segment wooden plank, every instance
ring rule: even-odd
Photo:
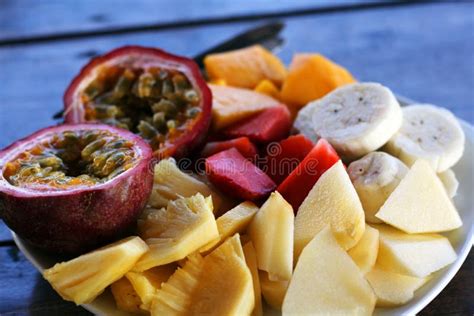
[[[8,228],[2,220],[0,220],[0,245],[6,242],[11,241],[12,241],[12,237],[10,232]]]
[[[12,247],[0,247],[0,314],[3,315],[8,312],[19,314],[52,315],[91,315],[83,309],[71,303],[63,301],[37,271],[27,260],[23,254],[14,246]]]
[[[338,14],[311,16],[285,19],[287,27],[282,34],[288,41],[279,54],[287,64],[294,52],[321,52],[350,69],[360,80],[381,82],[399,93],[420,101],[438,104],[449,108],[461,118],[474,123],[474,111],[470,103],[474,98],[474,77],[472,67],[466,66],[472,58],[472,31],[474,24],[471,13],[474,8],[474,3],[456,4],[441,3],[419,6],[403,7]],[[21,47],[4,48],[0,50],[0,63],[3,67],[0,76],[0,148],[42,127],[54,124],[51,115],[62,107],[61,95],[69,82],[91,54],[102,53],[119,46],[127,44],[158,46],[175,53],[190,56],[258,23],[236,23],[216,26],[206,26],[189,29],[170,30],[152,33],[141,33],[86,40],[79,40]]]
[[[474,50],[472,39],[472,31],[474,27],[474,20],[471,13],[474,9],[474,2],[459,4],[435,4],[416,7],[384,9],[357,13],[347,13],[314,18],[310,17],[297,18],[295,23],[290,22],[283,35],[289,40],[280,54],[287,63],[293,53],[305,51],[309,52],[318,51],[347,67],[359,80],[380,82],[399,94],[424,103],[431,103],[448,108],[462,119],[474,124],[474,109],[471,104],[474,99],[474,87],[474,67],[472,67],[472,57]]]
[[[97,1],[93,0],[77,1],[39,1],[28,0],[24,1],[8,1],[0,3],[0,40],[50,35],[59,33],[98,32],[111,29],[142,28],[148,28],[154,25],[161,26],[202,21],[234,19],[238,17],[285,13],[289,11],[296,12],[307,9],[324,9],[359,4],[387,3],[389,1],[373,0],[340,0],[336,2],[329,0],[320,0],[316,2],[311,0],[283,0],[270,2],[265,0],[221,1],[216,0],[198,1],[178,0],[166,1],[141,0],[132,2],[128,0],[109,0]]]
[[[63,301],[27,260],[23,254],[15,247],[0,247],[0,314],[11,312],[20,314],[55,315],[91,315],[84,310],[71,303]],[[474,284],[470,282],[474,277],[474,251],[471,251],[466,261],[456,276],[445,289],[420,315],[472,315],[474,311]]]

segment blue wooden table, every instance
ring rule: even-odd
[[[286,23],[283,33],[286,43],[277,54],[288,64],[294,52],[319,52],[344,65],[360,80],[381,82],[400,94],[422,102],[437,104],[448,108],[465,121],[474,124],[474,3],[457,1],[449,3],[345,0],[335,1],[250,0],[236,1],[209,0],[195,1],[184,0],[158,1],[95,0],[67,1],[0,0],[0,148],[38,129],[56,123],[51,117],[62,105],[61,97],[70,80],[89,58],[121,45],[132,44],[160,47],[178,54],[192,56],[246,29],[276,19]],[[0,220],[0,315],[32,314],[37,315],[73,315],[88,314],[85,310],[61,300],[13,243],[9,232]],[[474,314],[473,256],[472,251],[460,272],[445,290],[421,314]]]

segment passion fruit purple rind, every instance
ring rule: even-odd
[[[98,122],[127,129],[139,135],[147,141],[153,149],[155,156],[161,158],[171,157],[179,158],[184,156],[203,142],[211,122],[212,94],[197,65],[193,60],[171,54],[156,48],[136,46],[125,46],[111,51],[90,61],[73,80],[67,89],[64,96],[65,123]]]
[[[138,136],[126,130],[102,124],[66,124],[43,129],[27,137],[12,144],[0,152],[0,216],[10,228],[21,237],[39,248],[50,252],[70,254],[82,253],[120,236],[134,225],[151,192],[153,179],[152,166],[153,152],[150,146]]]

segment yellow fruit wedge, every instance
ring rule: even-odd
[[[290,281],[271,281],[268,277],[268,273],[263,271],[259,271],[259,277],[261,288],[262,294],[264,298],[266,303],[274,309],[277,310],[281,310],[284,298],[286,294]]]
[[[330,315],[371,315],[374,309],[376,301],[375,294],[359,269],[346,252],[340,246],[333,235],[329,225],[317,234],[314,238],[303,250],[296,267],[283,303],[282,315],[315,315],[319,314]]]
[[[255,305],[251,315],[254,316],[263,316],[262,301],[262,297],[257,264],[257,259],[255,250],[253,246],[252,242],[247,242],[243,247],[243,251],[245,256],[245,260],[248,267],[251,273],[253,285],[255,301]]]
[[[174,159],[170,158],[161,161],[154,167],[154,182],[152,192],[148,204],[155,208],[167,207],[169,201],[175,200],[179,197],[189,197],[197,193],[200,193],[204,196],[212,196],[212,199],[214,207],[214,212],[217,213],[223,205],[224,198],[218,193],[213,190],[206,184],[187,173],[186,173],[179,169]]]
[[[210,84],[223,86],[227,86],[227,83],[225,79],[213,79],[215,80],[211,80],[207,83]]]
[[[256,250],[258,266],[259,269],[268,272],[270,280],[290,280],[293,268],[293,245],[294,223],[294,215],[292,207],[278,192],[273,192],[254,217],[248,228],[248,233]]]
[[[210,84],[209,87],[210,87],[213,95],[212,112],[212,119],[213,129],[218,130],[227,127],[241,120],[256,114],[268,108],[277,106],[281,103],[272,97],[247,89],[215,85]]]
[[[280,92],[277,86],[267,79],[263,79],[265,80],[260,81],[256,87],[255,87],[254,91],[267,95],[276,99],[280,99]]]
[[[377,258],[379,245],[379,231],[367,225],[362,237],[356,245],[348,251],[348,253],[356,264],[364,274],[370,271],[374,266]]]
[[[422,160],[417,160],[397,187],[391,194],[376,215],[376,217],[389,224],[408,233],[421,233],[442,232],[452,230],[461,226],[462,222],[456,209],[448,195],[441,181],[428,163]]]
[[[138,296],[129,280],[124,277],[115,282],[111,284],[110,288],[118,309],[131,313],[138,314],[143,312],[140,307],[142,302],[139,296]]]
[[[133,270],[140,272],[158,266],[167,264],[182,259],[218,237],[218,232],[216,222],[212,210],[212,200],[210,197],[204,198],[199,192],[195,195],[187,198],[178,198],[177,200],[169,202],[167,208],[145,210],[142,218],[138,220],[139,235],[144,238],[150,249],[139,261],[136,265]]]
[[[214,240],[202,248],[201,247],[200,252],[203,252],[211,250],[215,248],[223,242],[227,238],[237,233],[243,232],[251,221],[256,213],[259,209],[254,203],[247,201],[241,203],[232,209],[228,211],[221,216],[217,218],[216,222],[219,234],[218,238]]]
[[[75,302],[77,305],[91,302],[100,294],[104,291],[105,288],[121,278],[134,266],[139,259],[148,249],[146,243],[139,237],[133,236],[114,243],[66,262],[58,263],[43,272],[43,276],[61,296],[63,299]]]
[[[323,174],[313,187],[299,208],[295,221],[295,258],[297,258],[303,249],[326,225],[330,225],[335,237],[343,248],[347,250],[354,246],[361,239],[365,229],[364,212],[360,201],[356,191],[341,161],[339,161]]]
[[[253,88],[263,79],[267,79],[277,85],[281,85],[286,75],[286,68],[280,59],[265,48],[260,45],[252,45],[252,46],[225,52],[214,53],[206,56],[204,62],[207,74],[211,80],[224,79],[229,85],[238,87]]]
[[[405,304],[413,298],[414,292],[426,282],[428,278],[420,278],[398,274],[393,272],[385,271],[376,267],[366,274],[366,278],[373,289],[377,297],[377,301],[376,306],[383,307],[391,307]]]
[[[385,270],[401,274],[423,278],[455,261],[457,256],[448,239],[442,235],[436,234],[407,234],[401,231],[386,225],[373,225],[379,232],[379,252],[376,265]]]
[[[171,276],[167,282],[162,284],[161,288],[157,292],[152,302],[151,309],[150,311],[152,316],[167,315],[173,316],[186,315],[190,315],[189,311],[194,301],[193,299],[193,295],[200,281],[200,278],[203,273],[204,263],[204,258],[199,254],[196,253],[189,256],[183,267],[177,269],[175,273]]]
[[[159,288],[161,288],[161,284],[167,281],[172,274],[176,271],[177,265],[175,264],[169,264],[162,266],[157,267],[141,272],[136,272],[130,271],[125,275],[128,280],[131,284],[134,290],[139,297],[142,304],[139,306],[144,310],[150,311],[152,300],[156,293]]]
[[[251,273],[245,262],[239,236],[235,235],[227,240],[210,254],[203,258],[200,254],[191,254],[183,268],[179,268],[157,292],[152,304],[151,315],[249,315],[254,307],[254,296]]]

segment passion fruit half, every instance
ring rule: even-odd
[[[0,215],[7,225],[20,236],[34,245],[50,252],[74,254],[84,252],[118,237],[134,225],[151,192],[153,178],[152,167],[153,151],[143,139],[128,131],[103,124],[82,124],[70,125],[66,124],[43,129],[27,137],[12,144],[0,152]]]
[[[211,117],[212,95],[196,63],[190,59],[170,54],[159,49],[136,46],[125,46],[91,60],[74,79],[64,95],[65,123],[98,122],[120,127],[132,131],[148,141],[157,157],[181,157],[203,141],[210,125]]]

